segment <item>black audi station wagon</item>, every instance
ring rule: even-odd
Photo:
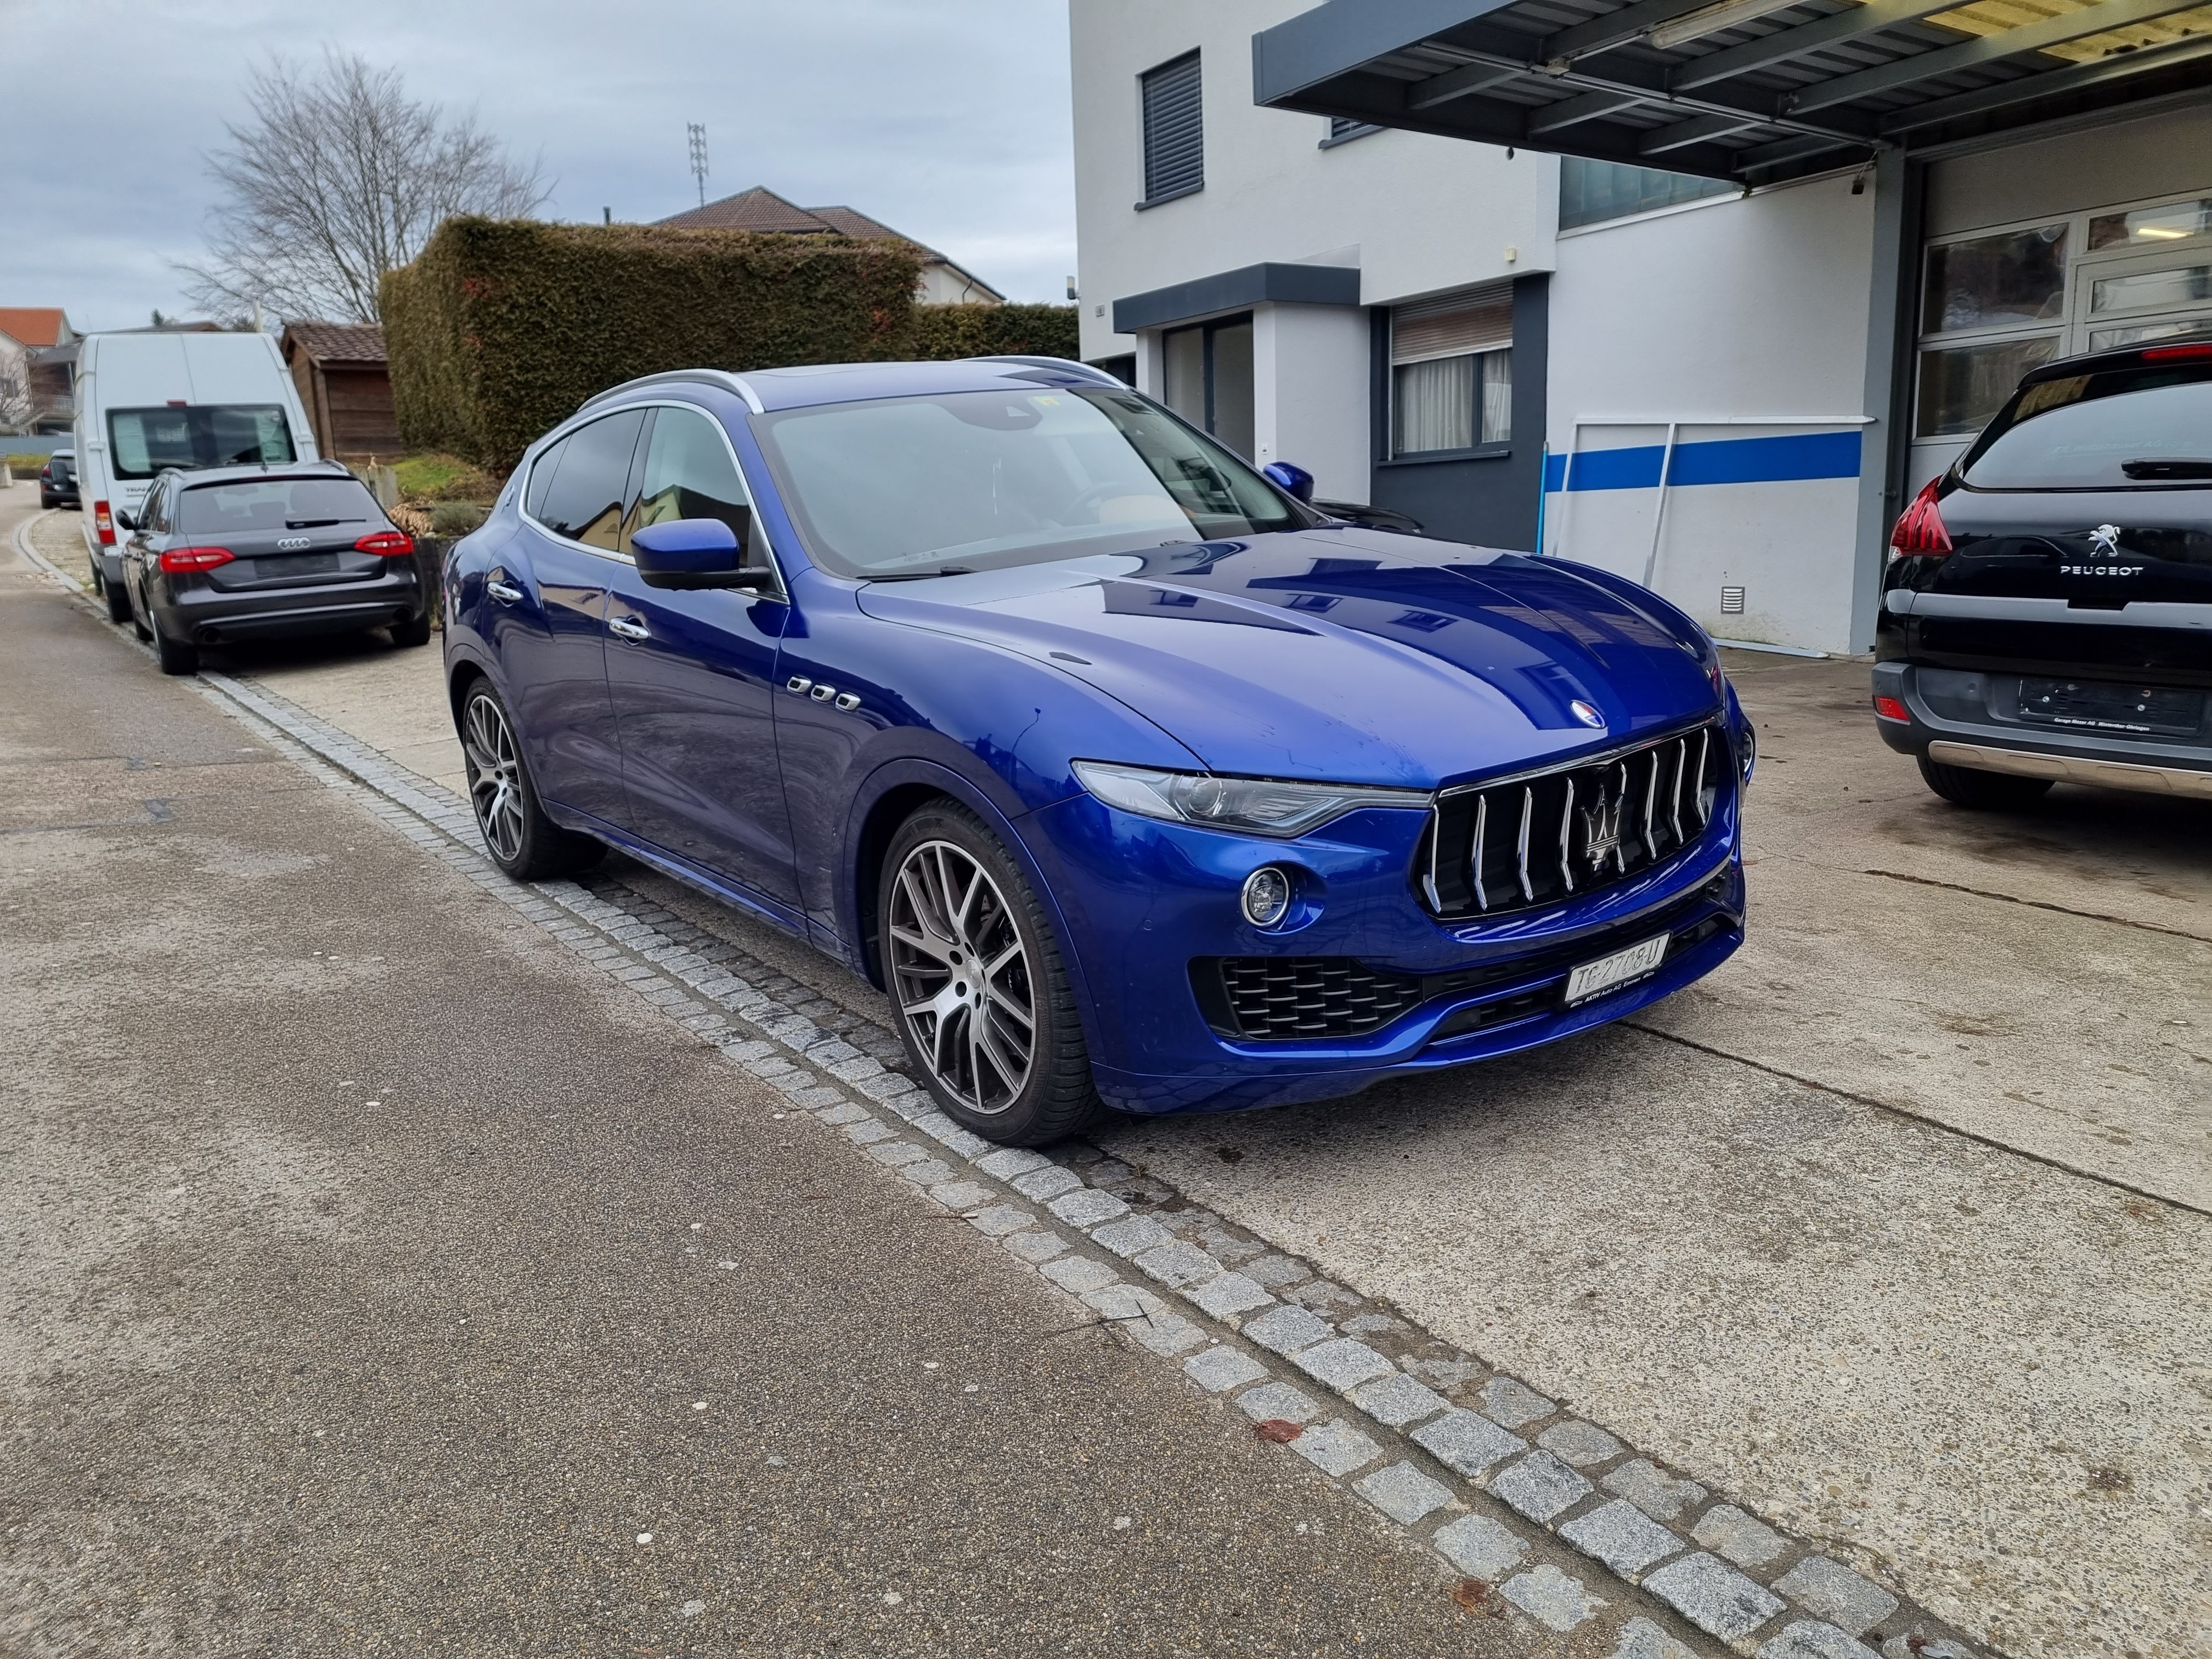
[[[2212,337],[2162,339],[2053,362],[2030,373],[1984,431],[1945,475],[1928,485],[1898,521],[1885,576],[1872,689],[1877,727],[1890,748],[1917,757],[1926,783],[1941,797],[1971,806],[2026,806],[2057,781],[2212,799]]]
[[[130,533],[122,562],[134,629],[155,646],[164,672],[196,672],[202,646],[388,628],[398,646],[426,645],[430,633],[428,592],[419,574],[412,539],[390,522],[365,484],[337,462],[310,462],[281,469],[260,465],[166,471],[156,479],[135,516],[118,514],[118,524]]]

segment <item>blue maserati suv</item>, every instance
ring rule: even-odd
[[[580,870],[611,846],[811,940],[887,993],[913,1064],[949,1115],[994,1140],[1037,1145],[1066,1135],[1098,1109],[1208,1112],[1347,1095],[1384,1078],[1502,1055],[1618,1018],[1701,977],[1737,948],[1745,914],[1738,819],[1753,740],[1708,638],[1665,601],[1598,569],[1347,525],[1310,507],[1310,479],[1282,465],[1261,472],[1110,376],[1057,359],[989,360],[655,374],[599,394],[527,452],[485,526],[451,550],[444,568],[447,674],[477,816],[491,857],[522,881]]]

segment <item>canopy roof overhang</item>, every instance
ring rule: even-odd
[[[1886,150],[1923,154],[2001,143],[2008,138],[2212,99],[2212,4],[2190,0],[1329,0],[1254,37],[1255,101],[1273,107],[1760,185],[1854,165]]]

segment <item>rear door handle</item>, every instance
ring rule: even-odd
[[[608,626],[611,631],[623,638],[636,641],[642,641],[651,638],[649,629],[635,616],[611,618]]]
[[[513,604],[522,599],[525,596],[520,589],[495,579],[487,580],[486,590],[492,597],[504,603]]]

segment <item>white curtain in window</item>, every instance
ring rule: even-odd
[[[1481,393],[1480,441],[1486,444],[1510,441],[1512,392],[1510,350],[1498,350],[1482,354],[1480,359]]]
[[[1395,453],[1402,454],[1468,448],[1474,444],[1476,357],[1465,356],[1401,365],[1394,372]]]

